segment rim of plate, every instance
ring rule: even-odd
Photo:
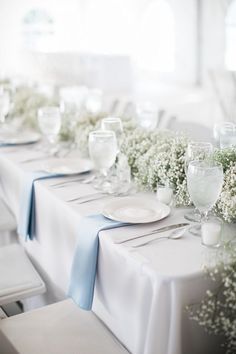
[[[103,207],[102,214],[106,217],[112,220],[117,221],[131,223],[140,224],[145,223],[149,223],[161,220],[168,216],[170,213],[170,207],[158,201],[153,198],[147,197],[122,197],[117,199],[116,199],[109,202]],[[113,213],[119,208],[126,204],[127,207],[127,203],[129,204],[138,210],[139,205],[140,207],[141,205],[144,210],[146,205],[148,210],[155,211],[154,215],[145,217],[141,220],[136,218],[129,217],[120,217]],[[158,214],[158,208],[162,208],[162,215],[160,215],[160,211]]]

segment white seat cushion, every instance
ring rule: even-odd
[[[21,299],[39,294],[45,292],[45,285],[25,253],[23,248],[17,244],[13,244],[5,247],[0,247],[0,305],[17,301]]]
[[[14,217],[7,206],[4,201],[0,198],[0,231],[8,231],[15,230],[16,228],[16,221]]]
[[[119,343],[111,333],[92,312],[88,312],[80,309],[69,299],[49,306],[19,315],[5,319],[0,322],[0,329],[7,338],[20,354],[40,354],[44,353],[53,354],[128,354],[127,350]]]

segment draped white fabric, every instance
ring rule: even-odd
[[[184,210],[180,209],[172,212],[170,217],[158,223],[115,229],[101,232],[99,237],[100,241],[98,269],[93,310],[130,351],[134,354],[206,354],[219,352],[219,346],[215,337],[210,337],[196,324],[188,319],[188,315],[185,309],[186,305],[199,302],[209,285],[209,281],[205,276],[202,270],[202,265],[208,255],[206,249],[201,246],[199,238],[188,235],[179,240],[163,240],[146,247],[134,249],[130,247],[135,241],[118,245],[113,241],[145,232],[157,227],[183,221]],[[36,264],[53,286],[54,296],[65,296],[68,286],[71,265],[76,243],[77,226],[79,219],[85,215],[99,213],[106,200],[97,201],[85,204],[69,203],[65,200],[94,191],[91,186],[83,184],[72,184],[66,188],[54,189],[50,187],[54,179],[35,182],[36,204],[36,241],[23,243],[28,252]],[[39,162],[24,164],[19,163],[22,159],[33,153],[23,147],[19,151],[11,152],[9,148],[3,149],[0,158],[0,175],[5,199],[18,219],[19,215],[19,201],[20,189],[28,170],[37,170]]]

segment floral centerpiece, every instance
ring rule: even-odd
[[[168,131],[147,131],[141,128],[138,128],[134,120],[128,117],[123,117],[124,136],[121,146],[121,151],[127,155],[128,161],[135,181],[143,188],[148,190],[155,191],[157,184],[171,184],[175,191],[177,205],[189,205],[190,201],[187,189],[186,176],[184,167],[185,161],[185,154],[188,138]],[[32,86],[22,85],[16,87],[12,92],[12,99],[13,105],[9,115],[12,118],[17,117],[22,120],[24,125],[37,129],[37,109],[43,106],[59,105],[59,99],[55,95],[49,97],[46,93],[42,93],[36,85]],[[217,213],[226,221],[231,222],[235,220],[236,216],[236,149],[216,150],[214,158],[223,164],[225,176],[224,184],[222,192],[215,209]],[[88,154],[88,136],[91,131],[100,129],[101,119],[107,116],[107,112],[94,115],[89,114],[85,111],[74,116],[64,114],[63,117],[60,138],[63,141],[74,141],[83,154]],[[1,84],[10,85],[10,81],[6,80]]]

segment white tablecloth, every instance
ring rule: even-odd
[[[183,221],[184,211],[180,209],[172,211],[171,216],[160,222],[153,224],[128,227],[101,232],[99,237],[100,241],[98,269],[93,310],[133,354],[201,354],[220,353],[220,349],[215,337],[210,337],[195,323],[189,320],[185,309],[186,305],[199,302],[209,285],[209,281],[205,276],[202,270],[202,265],[208,256],[207,251],[200,243],[200,238],[188,235],[178,240],[163,240],[155,243],[150,246],[136,249],[129,247],[139,241],[134,241],[119,245],[114,243],[115,240],[142,233],[157,227]],[[97,213],[101,211],[103,205],[107,200],[93,202],[81,205],[65,202],[70,198],[93,192],[92,186],[79,183],[69,185],[65,188],[53,189],[49,186],[55,183],[54,179],[35,181],[36,205],[36,229],[37,239],[23,244],[30,256],[41,271],[50,285],[50,291],[59,298],[65,296],[68,286],[71,264],[76,244],[76,236],[79,219],[85,215]],[[24,147],[20,147],[18,151],[10,148],[2,148],[0,156],[0,175],[5,199],[18,219],[19,215],[19,199],[21,187],[26,173],[39,168],[41,162],[19,163],[25,158],[35,153]]]

